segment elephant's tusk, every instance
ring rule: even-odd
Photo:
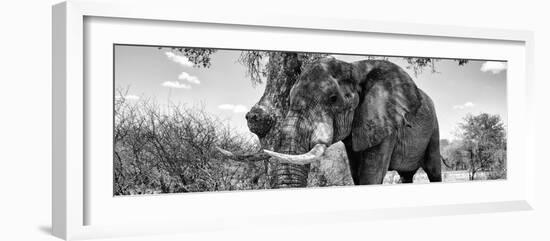
[[[269,157],[272,157],[265,153],[261,152],[254,153],[250,154],[236,154],[232,152],[226,150],[219,147],[215,147],[223,156],[227,158],[235,161],[244,162],[255,162],[265,160],[271,158]]]
[[[325,151],[327,147],[323,144],[317,144],[307,153],[299,155],[295,155],[283,154],[267,150],[264,150],[265,154],[266,153],[277,160],[293,164],[303,165],[308,164],[315,161],[324,154]]]

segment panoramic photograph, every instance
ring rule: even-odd
[[[298,188],[309,188],[363,185],[395,185],[503,180],[507,175],[507,61],[421,57],[248,50],[163,46],[150,46],[114,44],[113,141],[113,196],[132,195]]]

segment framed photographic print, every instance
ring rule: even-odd
[[[53,112],[54,134],[53,159],[53,229],[55,235],[65,239],[75,239],[143,234],[188,232],[257,226],[289,225],[375,219],[521,210],[531,209],[535,157],[530,150],[534,139],[528,125],[531,81],[532,37],[531,32],[331,19],[305,19],[289,16],[221,16],[193,13],[183,16],[178,11],[184,4],[171,2],[152,9],[147,3],[100,2],[75,0],[53,6]]]

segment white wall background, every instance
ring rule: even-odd
[[[234,1],[202,2],[205,7],[197,11],[234,12],[238,14],[245,14],[250,11],[277,12],[307,17],[314,16],[325,16],[390,21],[533,30],[535,34],[535,91],[538,135],[537,198],[534,211],[524,212],[407,219],[357,223],[345,223],[332,225],[289,227],[273,230],[251,230],[247,232],[227,230],[219,233],[199,233],[175,236],[128,238],[116,240],[281,240],[302,238],[306,240],[344,240],[348,239],[367,240],[383,239],[430,240],[549,240],[548,221],[550,217],[548,185],[544,170],[550,168],[547,162],[549,158],[544,156],[550,128],[547,122],[550,110],[547,106],[550,81],[546,73],[550,60],[550,16],[545,1],[460,0],[450,1],[424,0],[387,0],[383,1],[349,0],[300,2],[296,0],[248,1]],[[0,240],[57,240],[50,234],[51,204],[51,10],[50,6],[59,1],[43,0],[3,1],[0,10],[0,99],[1,113],[0,124]],[[183,13],[198,9],[181,9]]]

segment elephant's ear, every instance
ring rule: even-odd
[[[353,63],[352,73],[352,77],[360,87],[360,95],[362,98],[356,110],[352,126],[352,142],[354,151],[360,151],[380,144],[387,137],[394,133],[397,129],[407,124],[406,117],[415,114],[421,104],[421,94],[411,78],[402,68],[388,61],[378,61],[368,60]]]

